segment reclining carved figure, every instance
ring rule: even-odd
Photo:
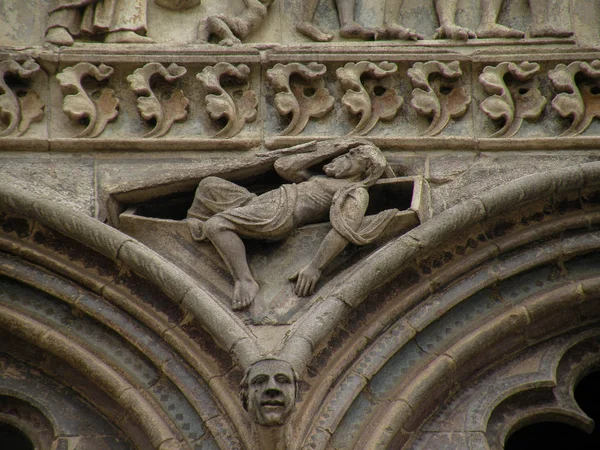
[[[230,16],[221,14],[208,17],[199,24],[198,31],[198,41],[205,43],[209,42],[211,36],[215,36],[218,40],[219,45],[230,46],[238,44],[253,31],[257,29],[263,22],[267,16],[268,8],[273,0],[243,0],[247,8],[238,16]]]
[[[311,262],[290,279],[296,281],[294,292],[300,297],[312,294],[323,270],[348,244],[365,245],[378,238],[399,210],[393,209],[386,210],[375,215],[365,216],[369,201],[368,188],[384,175],[393,174],[380,150],[369,142],[356,140],[323,141],[300,149],[301,153],[295,152],[293,148],[262,154],[268,157],[278,154],[274,167],[278,174],[290,183],[273,190],[257,195],[233,183],[217,177],[209,177],[202,180],[198,186],[192,206],[188,212],[188,222],[194,238],[198,240],[209,239],[225,262],[234,280],[233,309],[238,310],[251,305],[260,287],[251,274],[242,237],[273,241],[285,239],[299,226],[330,220],[332,228],[324,238]],[[309,169],[330,159],[335,158],[323,167],[323,174]]]

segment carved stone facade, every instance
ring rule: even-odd
[[[57,0],[40,9],[39,1],[5,0],[0,5],[0,440],[19,450],[184,449],[330,450],[355,449],[517,449],[523,433],[537,433],[531,424],[562,423],[592,434],[600,413],[572,393],[600,373],[600,131],[597,99],[600,93],[600,3],[563,0],[232,0]]]

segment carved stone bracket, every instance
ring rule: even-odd
[[[226,62],[222,62],[212,66],[206,67],[197,76],[204,86],[208,93],[206,96],[207,110],[212,120],[226,119],[227,124],[213,137],[230,138],[238,134],[247,122],[251,123],[256,119],[258,102],[257,95],[249,86],[250,68],[244,64],[236,66]]]
[[[435,136],[444,130],[451,119],[462,117],[466,112],[471,101],[471,96],[466,87],[457,83],[463,73],[457,60],[447,64],[437,61],[432,61],[425,63],[417,62],[407,72],[413,86],[411,105],[416,109],[418,113],[431,118],[431,124],[422,135],[429,136]]]
[[[115,120],[118,115],[119,100],[115,97],[113,89],[103,88],[93,94],[93,99],[88,94],[82,84],[83,79],[88,76],[100,81],[106,80],[113,74],[114,68],[101,64],[97,66],[90,63],[84,62],[65,69],[56,76],[64,95],[63,104],[63,110],[72,121],[88,121],[86,128],[74,137],[86,137],[91,138],[96,137],[103,132],[108,122]]]
[[[179,66],[173,63],[166,68],[161,63],[148,63],[145,66],[134,71],[127,79],[133,91],[138,94],[137,107],[143,119],[147,121],[152,120],[156,121],[155,127],[143,137],[160,137],[168,133],[174,122],[184,121],[187,118],[189,101],[184,95],[183,90],[176,90],[167,100],[161,101],[152,89],[150,82],[152,77],[156,75],[160,75],[168,82],[172,82],[184,76],[187,71],[184,67]]]
[[[398,91],[392,87],[393,80],[391,76],[397,72],[398,68],[396,64],[385,61],[378,64],[371,62],[363,61],[358,63],[349,62],[343,67],[337,69],[336,74],[346,92],[342,98],[342,103],[347,107],[351,114],[360,116],[360,121],[350,134],[367,135],[375,126],[379,120],[390,120],[394,118],[403,103],[403,99],[398,95]]]
[[[572,116],[573,120],[570,127],[561,136],[574,136],[582,133],[588,128],[595,117],[600,117],[600,60],[595,60],[591,63],[576,61],[568,65],[560,64],[548,73],[550,79],[559,93],[552,102],[553,108],[563,117]]]
[[[285,116],[291,115],[291,120],[287,128],[279,134],[283,135],[298,135],[304,130],[311,117],[322,118],[333,109],[334,99],[325,86],[323,77],[327,70],[325,65],[314,63],[306,65],[298,63],[278,64],[267,71],[267,76],[277,93],[275,97],[275,105],[280,115]]]
[[[493,120],[504,120],[504,124],[501,129],[491,135],[491,137],[500,137],[509,138],[515,135],[520,129],[524,119],[534,120],[539,118],[547,102],[538,89],[538,84],[534,77],[540,70],[539,64],[525,61],[520,63],[504,62],[494,67],[488,66],[478,78],[487,93],[492,95],[480,103],[480,108]]]
[[[6,75],[15,75],[22,79],[30,78],[36,72],[41,68],[30,58],[21,64],[13,60],[0,61],[0,121],[6,125],[6,129],[0,132],[0,137],[15,136],[21,136],[26,132],[32,122],[39,121],[42,119],[44,112],[44,105],[35,91],[29,89],[20,97],[20,90],[15,92],[8,84],[6,80]]]

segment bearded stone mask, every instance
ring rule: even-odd
[[[296,395],[296,375],[290,364],[285,361],[272,359],[260,361],[252,365],[247,371],[241,384],[242,390],[242,398],[244,406],[251,416],[254,422],[266,426],[277,426],[285,424],[294,408]]]

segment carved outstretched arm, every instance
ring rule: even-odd
[[[354,139],[344,139],[342,140],[317,142],[313,151],[306,153],[286,155],[280,157],[274,164],[275,169],[280,176],[288,181],[295,182],[299,182],[307,180],[313,175],[308,169],[331,158],[341,155],[347,152],[352,148],[362,145],[369,142],[364,140]]]
[[[313,293],[316,285],[325,267],[333,261],[337,255],[345,249],[349,242],[346,238],[336,230],[332,228],[324,238],[311,262],[292,277],[291,276],[290,281],[296,281],[294,292],[299,296],[307,296]],[[369,199],[365,189],[363,194],[348,198],[344,206],[342,213],[344,217],[344,221],[353,229],[359,229],[361,225],[368,206]]]
[[[348,244],[348,240],[332,228],[327,234],[321,243],[315,255],[310,263],[290,278],[290,281],[296,281],[294,292],[301,297],[311,295],[314,291],[317,281],[320,279],[322,272],[327,265],[332,262],[339,253],[343,251]]]

